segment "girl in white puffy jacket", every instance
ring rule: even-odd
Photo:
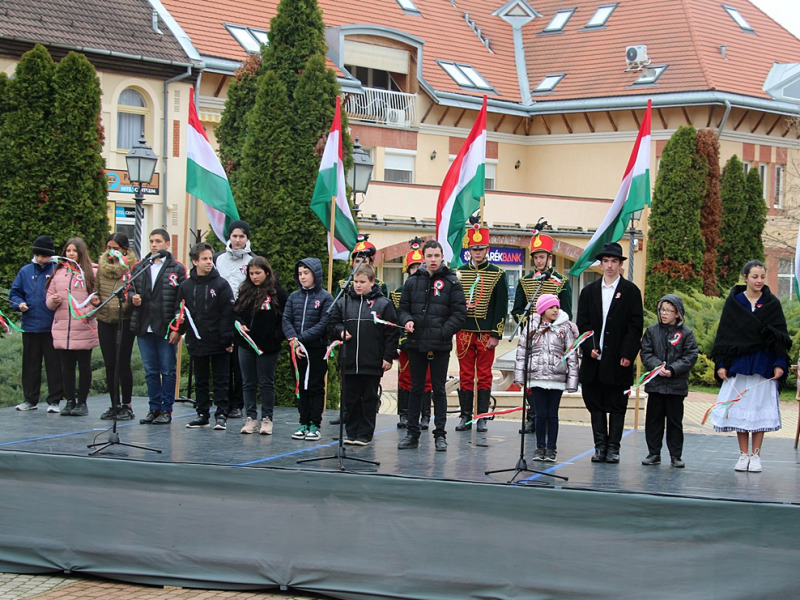
[[[577,329],[565,312],[561,310],[558,296],[551,294],[542,294],[536,302],[536,313],[522,329],[516,354],[514,382],[528,390],[528,397],[534,408],[537,448],[533,456],[534,460],[555,462],[558,430],[558,409],[563,391],[575,392],[578,386],[578,360],[575,351],[562,362],[562,357],[572,345],[577,335]],[[527,374],[525,372],[525,361],[528,356]]]

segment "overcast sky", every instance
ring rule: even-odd
[[[800,39],[800,1],[796,0],[752,0],[750,1],[796,36]]]

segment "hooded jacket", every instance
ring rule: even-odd
[[[333,301],[332,295],[322,287],[322,267],[319,258],[308,257],[300,261],[295,265],[294,274],[295,280],[300,288],[289,295],[283,315],[283,331],[287,339],[296,339],[306,347],[316,347],[325,346],[327,341],[327,329],[329,318],[328,311]],[[301,265],[308,268],[314,276],[314,285],[310,288],[305,288],[299,283],[298,270]]]
[[[27,333],[45,333],[50,332],[55,312],[46,306],[46,289],[49,279],[52,275],[56,265],[52,262],[48,262],[43,266],[39,265],[33,258],[31,263],[22,267],[16,276],[9,292],[9,299],[14,309],[19,310],[19,304],[26,303],[29,310],[22,312],[21,323],[22,329]]]
[[[110,262],[108,252],[103,253],[98,262],[98,268],[95,280],[97,295],[101,302],[105,301],[117,290],[121,287],[127,287],[122,278],[138,260],[134,252],[130,250],[125,254],[130,268],[116,261]],[[119,304],[117,300],[113,300],[96,312],[97,320],[108,324],[116,324],[119,319]],[[124,322],[130,320],[134,308],[130,302],[130,289],[123,294],[123,311],[122,316]]]
[[[540,331],[539,326],[541,319],[539,314],[531,314],[531,321],[522,328],[516,354],[514,381],[532,387],[566,390],[573,393],[578,388],[578,364],[577,353],[573,352],[567,359],[566,363],[562,363],[561,358],[574,341],[577,328],[570,321],[567,313],[559,308],[559,314],[551,326]],[[528,370],[526,383],[524,370],[526,353],[528,353]],[[530,336],[535,338],[529,341]]]
[[[51,329],[53,340],[53,348],[60,350],[90,350],[99,345],[97,333],[97,322],[94,316],[84,319],[73,317],[70,308],[69,293],[78,304],[85,302],[89,295],[89,290],[79,283],[77,274],[66,268],[60,268],[55,271],[48,284],[47,291],[47,307],[55,312]],[[82,308],[75,308],[76,312],[82,315],[91,311],[94,307],[90,303]],[[62,300],[58,306],[54,305],[53,298],[57,293]]]
[[[233,318],[233,294],[228,284],[213,267],[209,274],[202,276],[198,275],[197,270],[193,267],[188,278],[179,286],[175,304],[175,314],[179,314],[181,301],[184,300],[199,335],[197,336],[189,321],[189,317],[184,318],[180,326],[180,334],[186,334],[185,341],[189,353],[194,356],[207,356],[225,353],[232,344],[234,331]]]
[[[693,332],[685,323],[685,311],[682,298],[675,294],[667,294],[659,301],[657,310],[659,321],[648,327],[642,339],[641,358],[645,371],[649,372],[665,362],[665,368],[671,372],[671,377],[657,376],[645,385],[645,392],[687,396],[689,389],[689,374],[698,357],[698,346]],[[675,324],[669,326],[660,322],[660,310],[664,301],[673,305],[679,314]]]
[[[239,288],[242,283],[247,277],[247,266],[254,255],[251,251],[250,241],[248,239],[244,249],[232,249],[229,241],[227,242],[225,250],[219,253],[214,256],[214,263],[221,277],[226,280],[232,289],[234,298],[238,298]]]

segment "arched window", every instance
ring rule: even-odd
[[[145,130],[145,118],[149,111],[147,104],[141,93],[131,88],[127,88],[121,94],[119,98],[117,108],[118,116],[117,139],[117,148],[122,149],[130,149],[139,138]]]

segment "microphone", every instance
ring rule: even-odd
[[[537,281],[545,281],[549,279],[551,275],[550,271],[539,271],[541,272],[537,272],[534,276],[533,279]]]
[[[156,253],[147,258],[148,261],[153,262],[158,259],[163,258],[164,258],[168,255],[168,251],[164,249],[161,249]]]

